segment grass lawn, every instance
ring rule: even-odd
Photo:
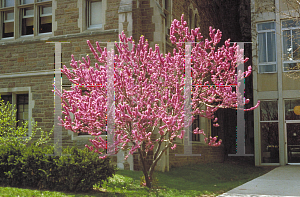
[[[101,186],[97,185],[94,186],[94,190],[88,193],[74,193],[40,190],[30,188],[0,187],[0,196],[13,196],[36,197],[41,196],[46,197],[86,197],[90,196],[94,197],[101,196],[154,196],[161,196],[165,197],[184,196],[188,197],[195,196],[216,196],[223,193],[244,183],[266,173],[275,168],[276,167],[256,167],[252,164],[245,162],[226,162],[222,163],[204,164],[193,165],[177,168],[173,168],[168,172],[155,172],[155,174],[158,179],[158,189],[154,189],[149,193],[148,189],[144,187],[140,187],[140,178],[143,172],[139,171],[133,171],[121,170],[117,171],[115,176]]]

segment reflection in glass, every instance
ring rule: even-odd
[[[259,50],[258,48],[259,52],[259,62],[267,62],[266,57],[266,40],[265,36],[267,36],[263,33],[259,33],[258,36],[258,46]]]
[[[300,163],[300,123],[289,123],[286,125],[287,133],[287,140],[288,158],[288,163]]]
[[[284,63],[284,71],[287,71],[300,70],[300,63]]]
[[[299,27],[300,25],[300,21],[296,19],[292,19],[290,20],[286,20],[282,21],[282,27],[284,28],[295,27]]]
[[[14,6],[14,0],[5,0],[4,3],[4,7],[10,7]]]
[[[299,38],[300,34],[300,30],[298,29],[296,30],[292,30],[292,42],[293,40],[292,44],[293,46],[292,45],[293,49],[293,60],[299,60],[300,58],[300,36]]]
[[[300,106],[300,100],[285,100],[285,120],[300,120],[300,115],[296,115],[294,112],[294,107],[296,106]]]
[[[261,123],[261,149],[262,163],[279,163],[279,145],[278,126],[278,122],[264,122],[266,123]]]
[[[267,32],[267,45],[268,57],[267,61],[270,62],[275,62],[276,60],[276,54],[275,39],[275,32]]]
[[[289,30],[287,31],[283,31],[283,56],[284,60],[292,60],[292,53],[291,38],[290,32]]]
[[[276,72],[276,64],[268,64],[264,65],[259,65],[259,73],[267,73]]]
[[[257,28],[258,26],[258,31],[263,30],[268,30],[275,29],[275,23],[274,22],[271,22],[267,23],[262,23],[258,24],[258,25]]]
[[[261,121],[265,121],[278,120],[278,108],[277,101],[261,101],[260,104],[260,119]]]

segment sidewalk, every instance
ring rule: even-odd
[[[278,197],[293,197],[297,196],[300,197],[300,165],[287,165],[278,167],[264,175],[250,181],[219,196],[220,197]]]

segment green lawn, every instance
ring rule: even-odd
[[[149,193],[149,189],[140,186],[140,179],[142,172],[122,170],[117,171],[115,176],[101,186],[94,185],[94,191],[87,193],[74,193],[29,189],[10,187],[0,187],[0,196],[21,196],[36,197],[40,196],[55,197],[76,196],[80,197],[97,196],[155,196],[171,197],[176,196],[216,196],[270,171],[273,167],[256,167],[248,163],[242,162],[237,163],[229,162],[224,163],[204,164],[193,165],[177,168],[170,169],[170,171],[165,173],[155,172],[159,183],[159,189],[154,189]]]

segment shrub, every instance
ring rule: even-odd
[[[77,148],[67,148],[62,152],[65,154],[70,154],[70,156],[49,156],[45,155],[53,153],[54,148],[50,146],[42,147],[37,147],[31,144],[31,146],[18,151],[8,148],[1,150],[1,161],[0,168],[5,171],[1,175],[1,182],[11,186],[24,186],[37,187],[46,189],[50,189],[62,191],[87,191],[93,188],[96,183],[101,183],[108,180],[108,177],[112,177],[116,170],[115,166],[112,166],[109,158],[100,160],[98,154],[91,152],[86,149],[81,150]]]

